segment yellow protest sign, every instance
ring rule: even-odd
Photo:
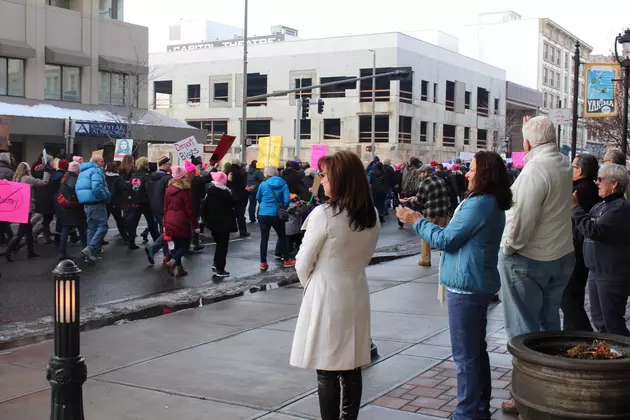
[[[263,168],[270,166],[279,167],[282,148],[282,136],[273,136],[271,137],[263,137],[259,139],[258,146],[258,159],[257,168]]]

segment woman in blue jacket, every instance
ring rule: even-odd
[[[491,380],[490,367],[486,341],[487,308],[500,287],[500,280],[497,267],[500,242],[505,224],[505,212],[512,206],[512,196],[507,170],[500,156],[495,152],[481,151],[476,154],[466,176],[469,182],[469,196],[459,205],[449,225],[443,228],[424,219],[422,215],[407,208],[397,208],[397,217],[405,223],[411,224],[418,235],[434,247],[443,251],[440,267],[440,282],[447,290],[450,335],[454,361],[457,366],[458,404],[453,420],[490,419]]]
[[[267,260],[267,251],[270,231],[272,227],[278,236],[278,246],[276,246],[276,255],[284,260],[284,267],[287,268],[295,266],[295,260],[290,259],[286,247],[285,220],[281,220],[279,216],[278,208],[288,209],[290,201],[290,195],[288,186],[284,179],[278,176],[278,172],[276,168],[270,166],[264,169],[264,173],[266,180],[259,186],[256,197],[259,203],[258,218],[261,234],[260,252],[261,262],[260,267],[261,271],[266,271],[269,267]]]

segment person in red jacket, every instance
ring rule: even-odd
[[[194,209],[191,184],[195,172],[187,172],[185,168],[180,166],[172,166],[171,171],[173,178],[169,182],[165,193],[164,210],[164,234],[172,239],[174,246],[172,254],[172,259],[167,262],[168,267],[172,270],[175,277],[185,276],[187,274],[182,265],[182,257],[188,252],[190,245],[192,236],[190,226],[194,227],[196,233],[199,233],[198,221]]]

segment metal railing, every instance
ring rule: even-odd
[[[324,137],[323,135],[324,140],[340,140],[342,136],[333,134],[328,133],[324,133]]]
[[[489,115],[489,108],[486,106],[479,106],[478,104],[477,111],[477,115],[482,116],[488,117]]]
[[[411,133],[403,132],[399,132],[399,133],[398,143],[407,144],[411,144],[412,142]]]
[[[226,95],[224,96],[215,96],[214,98],[214,102],[228,102],[229,98],[230,97]]]
[[[443,136],[443,138],[442,145],[445,147],[455,147],[455,137],[451,137]]]
[[[446,110],[450,111],[454,111],[455,109],[455,101],[453,100],[449,100],[447,99],[445,104]]]
[[[427,134],[420,134],[420,142],[427,142],[428,138]]]
[[[376,131],[374,134],[375,141],[378,142],[388,142],[389,140],[389,132],[387,131]],[[362,131],[364,132],[359,132],[359,142],[367,142],[371,141],[371,131]]]

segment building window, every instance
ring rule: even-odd
[[[246,94],[248,98],[260,95],[264,95],[267,94],[267,83],[268,79],[267,75],[262,75],[259,73],[251,74],[251,73],[247,75],[247,90]],[[267,98],[256,101],[247,102],[247,106],[262,106],[267,104]]]
[[[0,57],[0,95],[24,97],[25,92],[24,60],[18,59],[12,59]]]
[[[549,55],[549,45],[545,42],[544,41],[543,52],[543,58],[548,61]]]
[[[246,138],[250,138],[252,140],[252,144],[257,144],[260,138],[265,137],[269,137],[271,132],[271,120],[267,119],[263,119],[259,120],[247,120],[247,133]]]
[[[550,48],[551,52],[551,60],[550,60],[553,64],[555,61],[555,53],[556,49],[553,47]]]
[[[456,135],[456,127],[452,125],[448,125],[447,124],[443,125],[443,138],[442,143],[444,147],[455,147]]]
[[[470,129],[469,127],[465,127],[464,130],[464,145],[469,145],[470,143]]]
[[[570,54],[566,53],[563,55],[565,56],[564,69],[567,70],[569,69],[569,55]]]
[[[494,100],[494,113],[495,115],[499,115],[500,113],[500,99],[496,98]]]
[[[557,49],[556,52],[556,64],[559,66],[561,66],[561,53],[560,49]]]
[[[421,121],[420,126],[420,141],[423,142],[427,142],[427,131],[428,123],[425,121]]]
[[[380,143],[385,143],[389,142],[389,115],[375,115],[375,129],[374,134],[375,142]],[[367,143],[371,142],[371,137],[372,133],[371,128],[371,123],[372,115],[361,115],[359,118],[359,142],[363,143]]]
[[[222,136],[228,132],[228,120],[187,120],[186,122],[187,124],[197,128],[207,130],[207,143],[214,144],[218,144]]]
[[[446,92],[445,107],[447,111],[454,111],[455,109],[455,83],[451,81],[447,81],[446,84]]]
[[[554,79],[555,72],[553,71],[549,71],[549,83],[551,87],[553,87],[555,86]]]
[[[46,86],[45,95],[45,100],[56,100],[76,102],[80,102],[81,98],[81,69],[78,67],[74,67],[46,64],[45,69]]]
[[[223,82],[221,83],[215,83],[214,86],[213,101],[216,102],[228,102],[229,96],[229,83],[227,82]]]
[[[465,91],[465,109],[470,109],[471,107],[471,92],[467,91]]]
[[[400,80],[400,102],[408,103],[409,104],[413,104],[413,80]]]
[[[200,84],[193,84],[187,86],[187,100],[188,104],[198,104],[200,103],[201,89]]]
[[[346,90],[351,89],[356,89],[357,87],[356,81],[351,82],[341,83],[339,84],[320,88],[320,98],[346,98]],[[324,77],[320,79],[321,84],[346,80],[354,77]],[[371,95],[370,98],[371,101]]]
[[[543,68],[543,84],[546,85],[549,83],[549,79],[548,74],[549,72],[547,68]]]
[[[486,89],[482,88],[477,88],[477,113],[479,116],[483,116],[487,117],[489,114],[489,93]]]
[[[300,122],[300,137],[301,139],[310,140],[311,138],[311,124],[312,120],[310,119],[301,119]],[[294,121],[294,132],[295,130],[295,119]]]
[[[547,108],[548,100],[548,93],[546,92],[544,92],[543,97],[543,108]]]
[[[412,143],[411,139],[412,131],[412,123],[413,119],[412,117],[400,116],[399,119],[399,132],[398,143],[410,144]]]
[[[99,12],[100,16],[106,17],[112,19],[119,20],[123,21],[123,16],[124,4],[123,0],[99,0]]]
[[[437,139],[437,123],[433,123],[433,133],[432,137],[433,143],[436,143]]]
[[[477,134],[477,148],[480,149],[486,149],[487,145],[487,130],[483,129],[478,129]]]
[[[568,75],[565,74],[564,81],[564,89],[567,94],[570,90],[570,87],[568,79]]]
[[[312,86],[312,78],[296,78],[295,81],[295,86],[296,88],[300,88]],[[300,98],[302,97],[306,97],[311,98],[312,96],[312,90],[304,90],[306,91],[296,92],[296,97]]]
[[[68,9],[70,9],[70,0],[46,0],[46,4],[52,6]]]
[[[99,102],[104,105],[127,106],[138,107],[138,98],[139,88],[137,75],[129,75],[118,73],[104,72],[99,72],[101,81],[99,96]]]
[[[439,84],[435,83],[433,85],[433,102],[436,103],[437,103],[438,97],[438,85]]]
[[[424,80],[422,80],[421,83],[421,100],[424,101],[428,101],[428,96],[429,82]]]
[[[332,140],[341,140],[341,119],[324,119],[324,134],[322,138]]]
[[[560,81],[560,73],[556,73],[556,86],[559,90],[561,88]]]

